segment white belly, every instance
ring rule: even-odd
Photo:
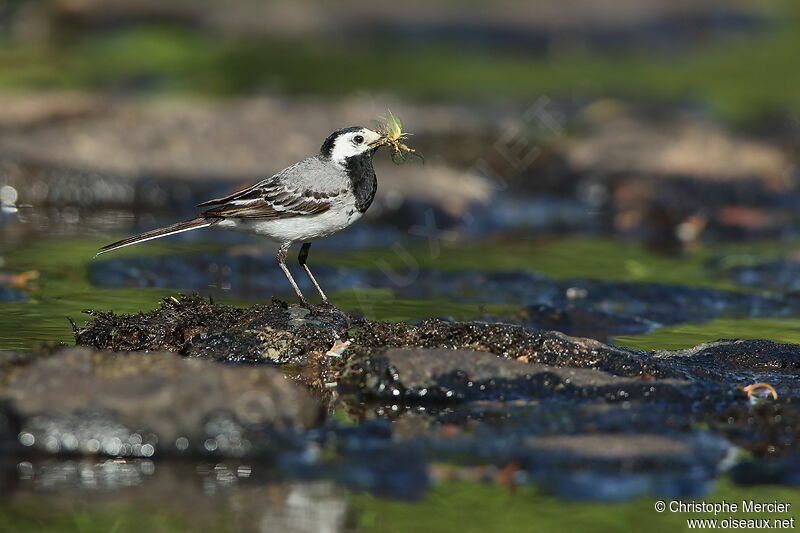
[[[214,227],[253,234],[266,237],[280,243],[287,243],[312,242],[329,237],[345,229],[361,218],[362,213],[357,210],[353,204],[334,203],[329,210],[318,214],[268,220],[250,219],[225,219],[217,223]]]

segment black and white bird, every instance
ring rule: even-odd
[[[318,155],[305,159],[252,186],[229,195],[202,203],[197,206],[213,206],[195,218],[153,230],[104,246],[97,255],[146,241],[200,228],[212,227],[264,236],[280,244],[277,261],[303,305],[309,305],[285,264],[287,252],[293,244],[302,243],[298,260],[326,305],[330,305],[328,299],[310,271],[306,263],[311,243],[338,233],[358,221],[370,206],[376,194],[377,181],[372,162],[374,152],[387,141],[385,136],[370,129],[362,127],[350,127],[335,131],[324,141]]]

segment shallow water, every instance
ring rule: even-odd
[[[654,523],[653,498],[642,497],[652,479],[634,473],[606,475],[584,479],[571,475],[546,481],[534,480],[519,466],[465,466],[463,461],[430,463],[422,472],[416,459],[410,457],[399,478],[396,465],[387,471],[378,458],[362,471],[345,462],[344,471],[303,473],[303,460],[274,468],[263,464],[170,462],[141,460],[77,459],[6,460],[5,464],[7,498],[0,503],[0,522],[14,531],[183,531],[279,530],[288,531],[407,531],[412,529],[446,531],[516,531],[530,529],[618,530],[634,521],[648,521],[654,531],[670,531],[687,519],[706,516],[664,513]],[[556,280],[591,279],[668,283],[754,293],[753,287],[741,287],[725,274],[725,268],[779,255],[789,245],[765,244],[757,248],[729,245],[707,248],[678,257],[658,254],[641,247],[604,238],[526,238],[517,236],[491,238],[468,244],[447,244],[435,252],[423,242],[410,242],[399,248],[342,252],[323,250],[314,255],[315,263],[341,269],[370,268],[381,272],[373,286],[338,290],[330,296],[343,309],[375,319],[406,320],[433,316],[493,320],[512,317],[521,310],[519,303],[498,302],[497,293],[480,298],[480,287],[473,287],[472,300],[460,300],[445,291],[425,297],[408,297],[408,289],[426,268],[442,272],[525,270]],[[4,272],[38,271],[40,275],[25,286],[26,301],[0,303],[0,350],[29,350],[39,345],[74,341],[68,315],[81,325],[88,318],[81,312],[89,307],[127,313],[155,308],[160,298],[179,293],[176,289],[139,287],[105,288],[91,284],[91,265],[108,259],[93,257],[95,250],[108,239],[70,238],[0,244]],[[725,316],[725,311],[712,320],[661,326],[648,334],[617,336],[615,343],[640,349],[678,349],[721,338],[765,338],[786,342],[800,342],[800,325],[793,314],[773,317]],[[749,498],[789,501],[798,494],[793,488],[765,486],[755,488],[703,478],[691,489],[708,501]],[[223,245],[163,241],[123,251],[116,257],[175,255],[199,252],[226,253]],[[219,301],[248,305],[259,300],[238,298],[220,286],[195,288]],[[391,416],[397,406],[374,409],[379,418],[414,427],[414,416]],[[331,418],[343,428],[364,424],[340,409]],[[661,481],[662,487],[675,486],[686,496],[685,480]],[[616,503],[586,503],[580,494],[589,494],[591,499],[624,500]],[[279,296],[292,301],[288,290]]]
[[[70,494],[34,491],[29,480],[23,481],[13,497],[0,503],[4,531],[27,532],[41,531],[76,532],[194,531],[203,532],[242,531],[285,531],[290,532],[337,531],[384,532],[418,531],[465,532],[495,531],[499,532],[563,530],[572,531],[619,531],[629,529],[632,523],[647,523],[649,530],[656,532],[685,529],[687,518],[758,518],[758,514],[739,512],[716,516],[712,513],[654,513],[654,497],[616,503],[568,502],[532,487],[492,481],[501,472],[462,471],[463,480],[446,479],[459,473],[444,464],[436,468],[445,479],[438,482],[419,500],[412,501],[383,498],[342,489],[331,483],[307,481],[283,482],[247,465],[236,464],[164,466],[147,462],[137,465],[110,461],[93,467],[98,470],[106,470],[109,474],[97,476],[97,486]],[[795,489],[779,487],[741,488],[724,478],[707,497],[709,501],[739,502],[749,500],[787,502],[796,497]],[[68,471],[86,472],[93,466],[73,462],[62,467]],[[796,513],[775,513],[776,517],[791,519]],[[52,476],[66,474],[54,466]],[[170,498],[168,507],[159,498]],[[124,480],[125,472],[134,479]]]
[[[426,269],[444,272],[465,271],[527,271],[557,280],[578,278],[662,283],[754,293],[754,287],[739,285],[722,268],[751,263],[762,257],[768,259],[793,248],[790,244],[728,245],[707,248],[678,257],[651,252],[641,246],[602,238],[589,239],[582,237],[544,238],[504,237],[463,244],[446,243],[435,253],[420,241],[381,250],[370,249],[337,253],[327,249],[315,253],[311,263],[344,269],[355,268],[376,272],[369,285],[330,293],[331,299],[347,311],[373,319],[404,320],[441,316],[457,319],[505,317],[520,309],[520,302],[496,297],[496,293],[481,295],[481,286],[467,287],[473,295],[465,301],[453,295],[453,287],[435,287],[424,298],[407,296]],[[126,313],[155,309],[160,298],[176,294],[197,292],[226,303],[247,304],[268,301],[268,296],[245,298],[222,285],[182,287],[178,289],[149,287],[103,288],[90,283],[90,266],[112,259],[107,256],[93,257],[97,249],[109,239],[67,238],[34,240],[26,243],[0,243],[3,272],[38,271],[39,277],[30,281],[24,291],[27,301],[3,302],[0,306],[0,350],[27,350],[39,345],[74,341],[68,317],[73,317],[79,326],[85,322],[84,310],[91,308]],[[723,308],[720,317],[707,321],[662,326],[645,335],[616,336],[616,344],[643,349],[677,349],[721,338],[764,338],[785,342],[800,342],[800,325],[784,311],[773,316],[732,316]],[[137,256],[174,256],[201,251],[224,252],[223,245],[160,241],[115,252],[113,259]],[[288,285],[276,296],[293,301]],[[224,268],[225,256],[221,254],[220,268]],[[294,272],[298,280],[306,281],[300,273]],[[265,277],[277,272],[264,272]]]

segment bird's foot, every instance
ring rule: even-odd
[[[300,304],[310,311],[312,315],[339,315],[346,318],[349,318],[349,313],[337,307],[328,301],[326,300],[318,304],[310,304],[306,302]]]

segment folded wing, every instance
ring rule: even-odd
[[[344,191],[330,180],[331,169],[324,167],[324,162],[314,158],[291,166],[279,173],[250,187],[220,198],[201,203],[198,207],[216,205],[200,214],[201,217],[214,217],[260,219],[274,219],[322,213],[330,209],[332,201]]]

